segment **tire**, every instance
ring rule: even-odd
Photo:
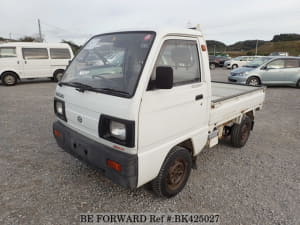
[[[213,63],[212,62],[209,66],[211,70],[214,70],[216,67],[217,66]]]
[[[162,166],[158,175],[151,183],[153,191],[159,196],[169,198],[174,196],[178,194],[185,186],[189,177],[191,171],[192,165],[192,159],[191,155],[188,150],[182,147],[177,146],[171,150],[171,152],[167,156]]]
[[[252,126],[252,120],[247,116],[245,116],[240,124],[234,124],[232,128],[231,129],[231,145],[234,147],[240,148],[244,146],[246,143],[250,135],[250,133]]]
[[[260,85],[260,81],[259,78],[255,77],[249,77],[246,82],[247,85],[256,86]]]
[[[299,79],[296,85],[297,86],[295,87],[300,89],[300,81]]]
[[[234,69],[238,68],[238,65],[237,64],[233,64],[232,67],[232,69]]]
[[[7,72],[5,73],[1,76],[1,80],[4,85],[8,86],[12,86],[16,84],[18,79],[17,75],[14,73],[11,72]]]
[[[55,71],[55,72],[53,76],[53,80],[56,82],[58,82],[62,79],[64,72],[64,70],[59,70]]]

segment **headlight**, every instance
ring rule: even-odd
[[[125,124],[120,123],[112,120],[111,122],[110,120],[110,134],[114,137],[124,141],[126,140],[126,129]]]
[[[61,115],[63,115],[63,103],[62,102],[56,101],[56,106],[55,104],[56,109],[56,112]]]
[[[56,115],[56,116],[65,121],[67,121],[65,111],[65,104],[64,102],[60,100],[55,98],[54,101],[54,111]]]
[[[114,143],[115,143],[128,147],[134,147],[135,145],[135,121],[127,120],[122,119],[113,117],[108,115],[103,115],[103,113],[100,117],[98,130],[99,132],[99,137],[103,138]]]

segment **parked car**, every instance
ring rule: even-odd
[[[222,67],[224,66],[224,62],[230,59],[230,57],[224,56],[216,56],[210,55],[209,57],[209,61],[210,69],[215,69],[217,67]]]
[[[57,119],[53,124],[53,134],[59,146],[67,152],[90,165],[99,169],[107,177],[118,184],[133,189],[150,182],[155,193],[160,196],[171,197],[180,192],[186,184],[192,168],[196,168],[196,158],[205,146],[211,147],[218,144],[219,138],[227,138],[231,140],[231,145],[239,148],[245,146],[254,124],[255,111],[261,109],[265,96],[265,87],[244,86],[225,83],[211,82],[208,55],[205,41],[201,32],[197,30],[185,29],[166,29],[152,31],[139,30],[110,33],[94,36],[81,50],[69,66],[62,80],[57,85],[54,102],[54,109]],[[105,54],[110,57],[117,52],[123,56],[119,58],[119,63],[110,64],[98,47],[104,44],[110,45],[106,50],[113,54]],[[101,57],[103,64],[90,62],[88,57],[81,56],[87,53],[95,53]]]
[[[64,43],[59,43],[55,44],[45,43],[21,42],[9,42],[11,43],[0,44],[0,78],[3,84],[8,86],[15,85],[18,81],[22,79],[27,79],[48,77],[58,82],[62,77],[66,68],[70,61],[73,57],[73,53],[69,45]]]
[[[300,57],[263,57],[255,60],[243,67],[232,70],[228,78],[229,81],[235,83],[253,85],[255,86],[260,85],[284,85],[300,87]]]
[[[289,53],[287,52],[272,52],[272,54],[271,52],[269,56],[289,56]]]
[[[229,69],[234,69],[239,67],[243,67],[241,66],[245,65],[250,62],[259,57],[262,57],[260,56],[238,56],[240,57],[233,58],[229,60],[225,61],[224,66]]]

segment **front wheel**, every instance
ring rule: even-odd
[[[235,69],[239,67],[237,66],[239,65],[235,64],[233,66],[232,64],[232,69]]]
[[[152,182],[152,189],[158,196],[170,198],[176,195],[183,189],[186,184],[190,174],[192,166],[192,159],[191,155],[188,150],[182,147],[176,146],[167,156],[162,166],[158,175]]]
[[[16,84],[17,82],[17,76],[13,73],[8,72],[4,74],[3,74],[1,78],[2,83],[7,86],[12,86]]]
[[[300,80],[299,80],[296,85],[296,87],[300,89]]]
[[[256,77],[251,77],[247,79],[246,83],[247,85],[256,86],[260,85],[260,80]]]
[[[53,76],[53,80],[56,82],[59,82],[62,78],[64,74],[64,71],[63,70],[59,70],[55,72]]]

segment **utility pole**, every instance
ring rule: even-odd
[[[256,45],[256,51],[255,55],[257,55],[258,47],[258,40],[257,38]]]
[[[38,19],[38,23],[39,35],[39,41],[42,42],[43,42],[42,34],[40,22],[40,19]]]

